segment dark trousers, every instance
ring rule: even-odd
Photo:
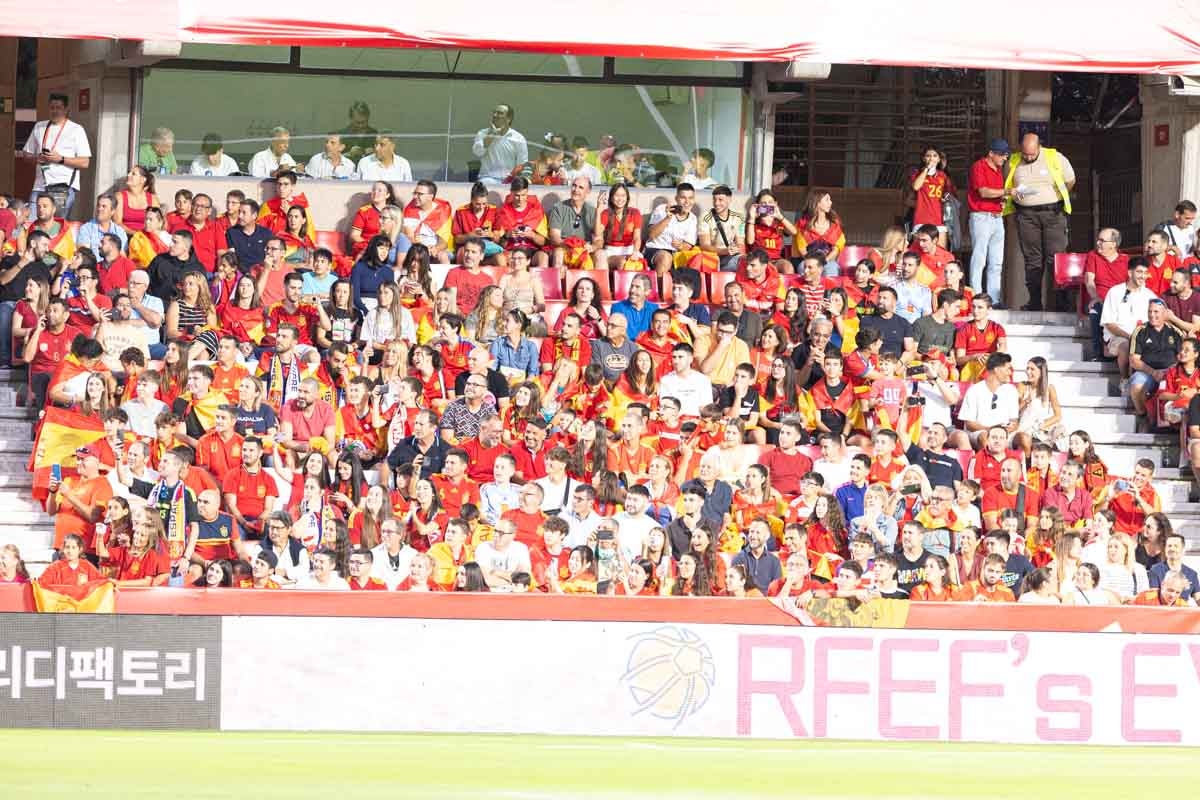
[[[1055,255],[1066,250],[1068,243],[1068,218],[1060,203],[1029,208],[1017,207],[1016,218],[1017,237],[1025,265],[1025,282],[1030,297],[1029,301],[1031,310],[1041,310],[1043,306],[1043,278],[1048,271],[1053,276]]]
[[[52,373],[40,372],[31,374],[30,379],[30,387],[33,394],[32,407],[40,412],[46,405],[48,389],[49,384],[52,377]]]

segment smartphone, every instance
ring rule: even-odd
[[[62,476],[61,465],[57,464],[53,464],[51,468],[51,479],[56,482],[60,482],[61,484]]]
[[[918,485],[906,485],[901,487],[900,494],[905,495],[910,495],[919,493],[921,491],[921,487]]]
[[[760,216],[764,215],[773,214],[773,207],[769,205],[765,204],[759,204],[757,207],[757,212]]]

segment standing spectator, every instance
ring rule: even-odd
[[[361,180],[397,182],[406,183],[414,179],[409,161],[396,153],[396,145],[394,137],[389,134],[380,134],[375,137],[372,154],[364,156],[358,163],[358,175]]]
[[[943,200],[946,195],[953,195],[956,191],[953,183],[941,166],[941,156],[937,148],[930,146],[923,150],[921,167],[913,170],[910,177],[911,185],[914,194],[913,229],[927,224],[937,228],[937,244],[944,249],[948,243],[948,230],[944,223]]]
[[[172,175],[178,173],[178,165],[173,149],[175,138],[174,132],[170,128],[158,127],[152,131],[150,141],[142,144],[139,149],[138,164],[146,168],[151,172],[162,175]]]
[[[1087,306],[1092,335],[1092,360],[1099,361],[1106,357],[1104,329],[1101,323],[1101,315],[1107,294],[1114,287],[1128,280],[1129,266],[1129,255],[1120,252],[1121,234],[1116,228],[1102,228],[1097,235],[1096,247],[1086,255],[1084,278]]]
[[[1043,283],[1046,272],[1053,274],[1054,256],[1067,248],[1069,218],[1072,211],[1070,193],[1075,184],[1075,173],[1068,159],[1056,150],[1041,146],[1038,134],[1028,133],[1022,139],[1021,153],[1010,155],[1004,188],[1013,190],[1005,204],[1004,214],[1017,213],[1016,229],[1025,267],[1025,280],[1030,300],[1021,310],[1040,312],[1043,308]]]
[[[482,129],[476,134],[471,151],[480,161],[479,180],[489,185],[500,185],[519,164],[523,164],[529,160],[527,141],[524,136],[511,127],[514,117],[514,110],[511,105],[501,103],[495,106],[491,114],[491,125]]]
[[[50,192],[66,199],[61,204],[63,219],[69,219],[80,185],[80,171],[90,168],[91,151],[86,132],[81,125],[68,119],[69,96],[59,93],[50,93],[48,100],[49,119],[35,124],[20,155],[24,159],[36,162],[35,177],[30,203],[35,203],[39,195]]]
[[[271,130],[271,139],[268,147],[255,154],[249,163],[248,170],[251,176],[257,178],[277,178],[284,173],[289,172],[302,173],[303,169],[288,152],[290,145],[290,133],[286,127],[278,126]]]
[[[1188,200],[1182,200],[1176,206],[1171,219],[1162,222],[1155,226],[1155,230],[1163,232],[1169,241],[1168,252],[1181,260],[1192,253],[1197,235],[1196,227],[1197,207],[1194,203]]]
[[[988,153],[971,166],[968,179],[968,191],[969,227],[972,244],[969,283],[978,294],[985,288],[995,304],[1001,303],[1001,282],[1005,234],[1002,215],[1003,203],[1011,194],[1011,190],[1004,187],[1003,165],[1010,155],[1010,146],[1004,138],[996,138],[990,143]]]

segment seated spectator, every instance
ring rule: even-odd
[[[768,315],[774,311],[777,304],[783,299],[785,288],[777,271],[766,251],[761,248],[752,249],[737,269],[736,284],[741,288],[747,308],[762,315]]]
[[[409,161],[396,153],[396,140],[391,134],[379,134],[375,137],[372,153],[361,158],[358,163],[357,169],[359,180],[409,183],[414,179]]]
[[[954,592],[953,599],[962,602],[1016,602],[1014,592],[1003,582],[1007,567],[1005,557],[996,553],[990,553],[984,560],[979,579],[966,582]]]
[[[76,246],[89,248],[94,253],[100,253],[101,237],[110,234],[118,238],[121,251],[125,249],[127,242],[127,233],[114,219],[116,200],[111,194],[102,194],[97,199],[94,218],[80,226],[75,236]]]
[[[1181,572],[1169,571],[1161,579],[1158,589],[1149,589],[1139,594],[1133,599],[1132,604],[1140,606],[1176,606],[1181,607],[1189,605],[1185,597],[1190,589],[1189,579]]]
[[[902,363],[908,364],[916,355],[916,342],[912,333],[912,326],[909,320],[899,315],[896,311],[898,296],[894,288],[885,286],[880,289],[876,313],[861,318],[859,334],[871,330],[881,337],[881,351],[900,353]]]
[[[600,366],[604,372],[604,379],[612,385],[627,372],[638,347],[628,335],[628,324],[625,316],[614,309],[614,313],[608,318],[605,335],[591,343],[591,363]]]
[[[61,259],[68,260],[74,255],[76,246],[71,226],[67,222],[65,218],[56,216],[59,210],[55,201],[48,193],[37,196],[35,217],[18,233],[17,252],[23,252],[26,248],[29,235],[34,231],[41,231],[50,237],[49,251]]]
[[[221,135],[214,133],[206,133],[202,139],[200,153],[192,162],[190,168],[190,174],[198,176],[225,177],[239,172],[239,167],[236,161],[224,152],[223,141]]]
[[[1105,297],[1101,318],[1105,341],[1105,355],[1116,358],[1122,378],[1127,380],[1130,372],[1129,345],[1136,326],[1148,318],[1149,302],[1157,296],[1147,285],[1150,272],[1146,259],[1139,256],[1130,259],[1128,277],[1124,282],[1113,287]]]
[[[595,255],[595,261],[614,270],[623,269],[629,260],[640,262],[642,258],[642,216],[639,210],[631,206],[629,189],[624,185],[618,184],[609,189],[607,206],[597,217],[593,240],[599,239],[600,250]]]
[[[1140,534],[1147,517],[1161,513],[1162,501],[1152,483],[1155,467],[1153,460],[1142,458],[1136,462],[1131,480],[1115,480],[1108,488],[1101,500],[1102,507],[1113,511],[1116,516],[1114,527],[1119,533]]]
[[[955,360],[959,370],[960,381],[973,382],[983,373],[990,354],[998,352],[1007,353],[1007,335],[1004,327],[988,319],[992,305],[990,295],[981,294],[972,300],[971,308],[972,320],[960,328],[955,338]]]
[[[915,276],[916,281],[927,287],[934,287],[945,282],[945,267],[954,261],[954,255],[943,248],[946,234],[943,230],[945,226],[924,225],[917,228],[914,238],[914,246],[912,250],[920,259],[920,265]]]
[[[596,207],[586,199],[593,186],[587,177],[571,178],[569,198],[550,209],[548,221],[548,238],[551,249],[551,266],[561,270],[587,268],[591,266],[605,267],[605,264],[594,264],[593,255],[602,251],[602,241],[594,235],[597,224]]]
[[[1012,383],[1012,358],[1006,353],[997,352],[990,355],[985,363],[984,379],[970,387],[964,396],[958,417],[965,429],[973,447],[979,449],[987,431],[997,426],[1003,429],[1010,435],[1017,431],[1020,413],[1017,389]]]
[[[372,238],[381,232],[380,216],[385,209],[391,206],[399,207],[392,185],[385,181],[376,181],[371,187],[369,196],[370,202],[359,207],[352,221],[349,236],[351,258],[360,258]]]
[[[1096,247],[1087,254],[1084,269],[1084,284],[1087,295],[1085,300],[1091,325],[1093,346],[1092,360],[1101,360],[1105,355],[1105,331],[1101,323],[1101,315],[1108,292],[1114,287],[1128,281],[1129,255],[1120,252],[1121,234],[1116,228],[1103,228],[1098,233]]]
[[[713,398],[712,385],[707,375],[692,369],[694,354],[693,348],[687,343],[678,343],[672,349],[671,361],[672,370],[661,377],[658,388],[659,398],[670,397],[678,398],[683,416],[699,417],[701,406],[710,404]]]
[[[561,329],[561,323],[567,314],[575,313],[581,320],[581,336],[589,341],[594,341],[605,335],[607,328],[607,318],[601,302],[598,284],[590,278],[584,277],[578,279],[572,287],[567,305],[551,329],[554,333]]]
[[[677,184],[673,203],[666,203],[656,206],[651,214],[644,254],[646,261],[657,274],[664,275],[676,267],[681,267],[687,264],[677,262],[679,258],[689,258],[688,253],[696,248],[698,240],[698,220],[693,210],[695,203],[695,190],[689,183]]]
[[[1032,531],[1037,527],[1039,498],[1035,491],[1030,491],[1022,480],[1020,463],[1017,459],[1007,458],[1002,462],[998,483],[984,486],[982,501],[982,517],[986,529],[993,530],[1000,527],[999,514],[1006,509],[1013,509],[1018,515],[1018,533],[1024,534],[1028,531]]]
[[[1144,247],[1144,253],[1149,269],[1149,273],[1146,286],[1159,297],[1165,296],[1168,290],[1171,276],[1180,265],[1180,259],[1168,252],[1170,242],[1164,231],[1155,230],[1148,235]]]
[[[796,226],[796,234],[793,241],[793,252],[807,255],[811,250],[814,255],[822,255],[826,264],[825,274],[832,276],[839,273],[838,259],[841,252],[845,247],[846,241],[839,215],[832,208],[832,196],[827,192],[814,190],[809,192],[805,210],[798,220]]]
[[[498,244],[504,232],[498,227],[498,209],[488,201],[488,188],[481,182],[476,182],[471,189],[470,202],[458,208],[454,213],[451,231],[456,249],[461,249],[470,238],[478,238],[484,242],[484,257],[487,262],[503,266],[503,248]]]
[[[271,139],[267,148],[256,153],[249,162],[248,171],[251,176],[257,178],[277,178],[286,172],[300,173],[304,171],[302,166],[298,165],[288,151],[290,146],[290,133],[286,127],[277,126],[271,129]]]
[[[702,252],[715,254],[718,260],[718,269],[723,272],[738,272],[742,256],[746,249],[745,242],[746,217],[731,209],[732,191],[729,187],[722,185],[712,185],[712,209],[701,217],[698,226],[698,244]],[[770,260],[768,256],[762,261],[765,265]],[[706,188],[693,184],[696,189]]]
[[[1171,279],[1168,293],[1162,297],[1167,307],[1167,322],[1187,335],[1193,336],[1200,332],[1200,292],[1195,291],[1192,284],[1192,276],[1189,270],[1181,269],[1174,272]]]
[[[1147,321],[1135,328],[1129,342],[1129,364],[1131,371],[1128,387],[1137,420],[1137,432],[1147,432],[1150,427],[1147,415],[1147,402],[1165,379],[1168,371],[1176,363],[1183,336],[1177,329],[1167,324],[1168,311],[1165,304],[1160,298],[1149,300]]]
[[[919,272],[921,265],[917,254],[909,252],[902,255],[897,281],[892,285],[896,295],[896,304],[895,313],[908,322],[913,323],[918,319],[932,312],[932,295],[927,285],[919,280]]]
[[[534,267],[544,267],[550,262],[544,249],[548,241],[548,220],[539,199],[529,193],[529,183],[525,178],[517,177],[510,183],[510,193],[497,213],[497,222],[504,234],[500,242],[507,254],[519,249],[533,252],[532,262]]]
[[[173,149],[175,138],[173,131],[165,127],[157,127],[151,133],[150,141],[142,143],[138,152],[138,164],[153,173],[160,174],[174,174],[178,172],[178,166]]]
[[[745,245],[748,251],[758,249],[764,251],[778,272],[788,274],[794,272],[791,262],[782,257],[785,236],[796,237],[797,228],[780,209],[773,192],[768,189],[763,189],[756,195],[747,218],[745,229]],[[821,261],[823,274],[837,275],[836,271],[830,273],[826,265],[829,249],[817,244],[812,255]],[[797,257],[808,256],[808,252],[796,252]]]
[[[326,135],[322,152],[311,157],[307,164],[305,171],[309,177],[319,179],[350,179],[355,177],[358,173],[355,161],[345,156],[346,146],[338,132],[331,132]]]

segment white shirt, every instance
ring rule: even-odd
[[[360,159],[358,166],[358,174],[361,180],[368,181],[374,181],[381,180],[386,181],[409,182],[413,180],[411,166],[406,159],[397,154],[393,154],[393,162],[390,167],[386,167],[372,154]]]
[[[135,501],[145,506],[146,499],[140,496],[132,494],[130,488],[123,485],[118,479],[118,470],[112,468],[108,473],[107,478],[114,496],[122,497],[131,502]],[[160,477],[158,473],[147,466],[141,475],[135,477],[140,480],[153,484],[157,482]]]
[[[1104,331],[1104,339],[1107,343],[1115,337],[1105,326],[1113,324],[1131,334],[1138,325],[1148,321],[1148,302],[1157,297],[1149,288],[1131,291],[1125,282],[1111,288],[1105,297],[1100,320]]]
[[[491,541],[486,541],[479,544],[475,552],[475,560],[486,575],[492,572],[503,572],[512,573],[520,571],[531,572],[531,566],[530,555],[527,546],[514,540],[510,542],[508,546],[503,552],[497,551]]]
[[[394,591],[397,585],[408,577],[411,562],[416,554],[416,550],[408,545],[404,544],[398,554],[398,567],[392,568],[385,544],[381,543],[372,549],[373,562],[370,576],[384,581],[390,591]]]
[[[997,399],[994,408],[992,402],[993,392],[983,380],[970,387],[964,396],[959,414],[959,420],[975,422],[988,428],[994,425],[1005,425],[1019,417],[1019,401],[1016,387],[1012,384],[1001,384],[995,393]]]
[[[1166,233],[1172,245],[1176,247],[1181,258],[1191,254],[1196,238],[1197,231],[1195,223],[1185,228],[1179,228],[1173,221],[1160,225],[1159,229]]]
[[[696,190],[709,189],[719,184],[711,175],[705,178],[700,178],[693,174],[686,174],[680,179],[679,183],[688,183]]]
[[[564,170],[564,175],[565,179],[568,184],[577,177],[582,176],[588,178],[591,182],[593,186],[606,184],[604,177],[596,167],[588,162],[585,162],[579,169],[571,168]]]
[[[322,584],[312,575],[307,576],[299,580],[294,588],[300,590],[321,590],[325,591],[336,590],[343,590],[350,591],[350,584],[343,578],[334,573],[330,578],[328,584]]]
[[[917,390],[920,396],[925,398],[926,403],[922,412],[922,423],[925,427],[939,422],[948,428],[952,428],[951,408],[938,388],[928,380],[917,381]]]
[[[126,402],[120,406],[121,410],[125,411],[129,419],[129,426],[131,431],[140,437],[155,438],[156,432],[155,420],[160,413],[171,410],[164,402],[155,398],[151,400],[149,404],[144,404],[135,398]]]
[[[24,152],[36,156],[45,148],[53,151],[67,158],[85,157],[90,158],[92,154],[86,132],[81,125],[68,119],[60,125],[53,125],[47,120],[37,122],[25,144]],[[80,187],[79,171],[64,164],[36,164],[34,191],[40,191],[48,185],[68,183],[78,191]]]
[[[194,176],[204,176],[223,177],[231,175],[239,171],[239,167],[236,161],[225,153],[221,153],[218,166],[213,166],[210,162],[208,156],[202,154],[193,160],[190,167],[190,174]]]
[[[156,296],[148,294],[144,295],[139,304],[152,311],[162,315],[164,311],[162,300]],[[142,330],[148,346],[158,344],[160,340],[160,332],[161,326],[152,326],[148,324]],[[132,318],[143,320],[143,318],[135,306],[131,311]]]
[[[825,480],[823,491],[827,493],[831,493],[842,485],[850,481],[850,458],[844,458],[839,462],[832,462],[822,458],[814,461],[812,470],[823,476]]]
[[[700,408],[713,402],[712,385],[710,379],[704,374],[696,370],[690,370],[686,377],[681,377],[674,371],[667,374],[659,381],[658,397],[676,397],[680,402],[682,416],[699,416]]]
[[[494,135],[494,130],[490,127],[479,130],[474,139],[472,153],[481,160],[479,179],[485,182],[500,183],[509,175],[518,164],[523,164],[529,160],[528,147],[524,136],[510,127],[503,135],[497,135],[488,147],[484,146],[485,136]]]
[[[286,152],[278,159],[271,150],[267,148],[255,154],[248,165],[248,170],[251,176],[258,178],[265,178],[272,177],[273,173],[281,166],[293,166],[297,163],[290,154]]]
[[[588,544],[588,538],[604,518],[591,509],[586,517],[579,517],[569,508],[565,508],[558,516],[568,522],[569,529],[563,544],[564,548],[570,549],[577,546]]]
[[[547,476],[533,481],[543,489],[543,498],[541,508],[542,512],[547,512],[558,509],[564,509],[570,506],[571,496],[579,482],[567,477],[564,483],[553,484]]]
[[[318,179],[352,179],[356,173],[356,166],[354,161],[343,156],[335,167],[325,153],[321,152],[313,156],[306,165],[306,174],[310,177]]]
[[[682,220],[668,211],[669,204],[659,204],[653,211],[650,218],[650,226],[652,227],[670,216],[670,221],[661,234],[646,243],[646,248],[651,248],[672,251],[676,249],[673,243],[677,239],[693,244],[698,242],[698,220],[694,213],[689,213],[686,219]]]
[[[642,553],[650,531],[660,526],[657,520],[644,513],[636,516],[624,511],[613,518],[618,523],[618,532],[616,536],[617,545],[630,563]]]

